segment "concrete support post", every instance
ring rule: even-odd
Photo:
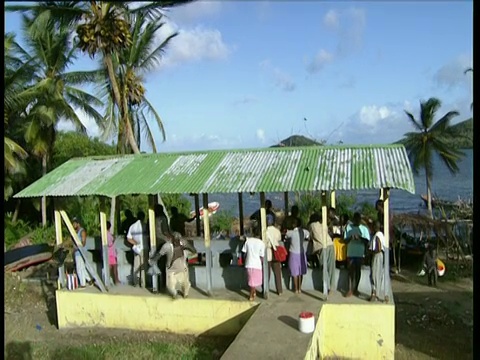
[[[289,194],[288,192],[284,192],[284,213],[285,217],[289,215]]]
[[[148,215],[149,233],[150,245],[150,249],[149,256],[153,251],[151,250],[158,250],[157,247],[156,240],[155,213],[154,209],[155,203],[155,199],[153,195],[149,195],[149,206]],[[157,294],[159,288],[158,283],[158,275],[152,275],[152,291]]]
[[[322,274],[323,282],[323,292],[324,296],[328,296],[328,288],[331,284],[328,284],[328,269],[326,251],[326,241],[328,233],[327,212],[327,195],[326,191],[321,191],[322,209],[322,232],[323,242],[322,247],[323,259],[322,264],[323,270]]]
[[[212,256],[210,240],[211,240],[210,232],[209,215],[208,198],[208,194],[203,193],[203,210],[204,232],[205,245],[206,259],[207,286],[207,293],[210,297],[212,294]]]
[[[335,209],[336,207],[336,195],[335,190],[332,190],[330,193],[330,206]]]
[[[100,214],[101,239],[102,245],[102,258],[103,280],[106,288],[108,289],[110,286],[110,268],[108,258],[108,248],[107,225],[107,218],[105,212],[101,211]]]
[[[266,245],[267,241],[267,234],[266,230],[267,226],[266,214],[265,201],[266,200],[264,192],[260,192],[260,212],[261,232],[261,236],[262,240]],[[263,259],[263,295],[264,299],[268,299],[269,291],[268,265],[267,251],[267,247],[265,245],[265,251]]]
[[[390,192],[389,188],[384,188],[383,191],[384,216],[384,222],[383,227],[384,225],[385,247],[386,247],[384,255],[384,268],[385,272],[384,283],[384,291],[385,301],[388,302],[390,295],[390,259],[389,261],[390,253],[390,225],[389,204],[389,200]]]
[[[60,212],[57,210],[55,210],[54,213],[55,226],[56,238],[56,242],[57,248],[61,247],[63,243],[62,232],[62,222]],[[63,265],[59,267],[58,271],[59,271],[57,283],[57,288],[60,289],[65,287],[66,285],[65,270],[65,266]]]

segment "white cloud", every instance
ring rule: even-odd
[[[473,60],[471,55],[462,54],[441,67],[437,70],[433,76],[434,83],[437,85],[444,86],[450,90],[456,88],[462,88],[466,90],[470,93],[472,93],[473,87],[473,74],[470,72],[465,75],[465,70],[473,66]]]
[[[282,90],[288,92],[293,92],[296,88],[296,84],[292,77],[288,74],[279,68],[272,65],[269,60],[265,60],[260,63],[260,67],[267,72],[267,73],[271,78],[274,85]]]
[[[100,137],[101,133],[100,129],[92,118],[86,115],[84,111],[74,108],[75,111],[78,117],[86,129],[89,136],[94,137]],[[76,129],[71,121],[62,120],[57,124],[56,129],[59,131],[75,131]]]
[[[332,9],[328,11],[324,17],[323,22],[325,26],[326,27],[333,30],[339,29],[338,28],[340,24],[339,21],[339,15],[337,11]]]
[[[265,131],[262,129],[257,129],[256,132],[256,136],[259,141],[263,143],[265,143],[266,138],[265,137]]]
[[[307,65],[307,71],[312,74],[321,71],[327,64],[331,63],[334,59],[334,55],[331,53],[323,49],[321,49],[317,54]]]
[[[371,105],[369,106],[364,106],[360,109],[359,114],[359,118],[362,124],[373,127],[377,125],[377,123],[395,114],[386,106],[381,106]]]
[[[357,8],[353,7],[342,11],[332,9],[327,12],[323,19],[323,24],[327,29],[331,31],[336,35],[337,43],[335,51],[330,51],[322,48],[313,59],[307,62],[306,70],[311,74],[320,72],[326,65],[340,59],[350,55],[362,49],[364,32],[366,25],[366,13],[364,9]]]

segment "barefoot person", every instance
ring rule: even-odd
[[[295,294],[300,294],[302,285],[303,277],[307,272],[307,262],[305,240],[309,239],[309,232],[301,227],[297,224],[290,224],[291,229],[287,230],[285,237],[286,241],[289,245],[288,267],[293,280]]]
[[[78,248],[74,242],[74,250],[73,255],[79,284],[79,288],[82,289],[86,287],[86,284],[93,285],[93,282],[87,269],[85,263],[84,259]],[[72,218],[72,224],[74,228],[81,243],[82,248],[85,248],[87,235],[85,229],[81,225],[80,219],[77,217]]]
[[[110,221],[107,221],[107,230],[108,252],[108,259],[109,263],[110,275],[113,279],[115,285],[119,284],[120,282],[118,276],[117,258],[117,254],[115,244],[115,237],[112,235],[111,230],[111,225]]]
[[[265,254],[265,246],[262,240],[258,236],[258,232],[255,232],[256,237],[247,237],[242,249],[242,253],[246,253],[245,267],[247,272],[248,281],[248,285],[250,289],[250,293],[249,300],[252,301],[256,298],[256,288],[262,285],[263,281],[262,265]]]
[[[377,292],[380,286],[383,281],[385,273],[384,270],[384,261],[385,239],[383,232],[381,230],[381,225],[378,220],[373,224],[374,234],[369,244],[369,251],[371,255],[371,270],[370,275],[371,289],[372,287],[370,301],[374,301],[378,300]]]

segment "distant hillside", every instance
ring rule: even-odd
[[[277,144],[270,147],[290,147],[307,146],[322,145],[322,144],[316,141],[302,135],[293,135],[281,141]]]
[[[473,149],[473,118],[468,119],[452,126],[457,134],[455,138],[451,141],[452,145],[458,146],[463,149]],[[396,143],[402,144],[404,143],[403,139],[399,139]]]

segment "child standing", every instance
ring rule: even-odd
[[[265,246],[263,242],[260,238],[256,237],[247,237],[241,252],[246,253],[245,267],[247,271],[248,283],[249,288],[250,286],[250,295],[249,300],[252,301],[256,298],[256,288],[262,285],[263,281],[263,277],[262,268],[263,258],[265,254]]]
[[[117,257],[117,255],[115,245],[115,239],[111,232],[111,224],[108,220],[107,223],[107,230],[108,252],[108,257],[110,273],[111,276],[114,280],[115,285],[119,284],[120,282],[118,278]]]

